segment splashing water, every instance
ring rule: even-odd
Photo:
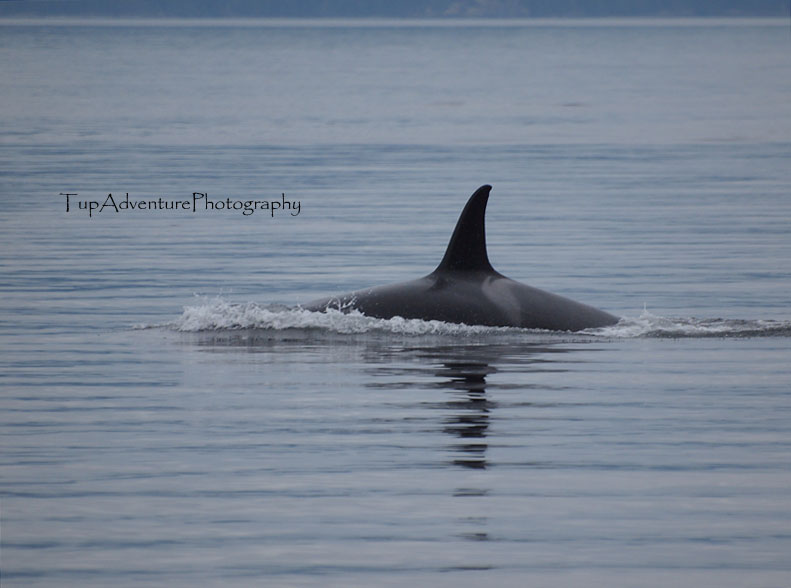
[[[344,334],[375,333],[389,333],[403,335],[468,335],[543,332],[531,329],[454,324],[433,320],[409,319],[398,317],[383,319],[366,316],[357,311],[346,313],[331,309],[325,312],[311,312],[298,307],[289,307],[282,305],[262,305],[253,302],[233,303],[219,297],[212,299],[203,299],[197,304],[185,307],[181,316],[176,320],[163,326],[181,332],[221,331],[251,329],[281,331],[290,329],[315,330]],[[791,335],[791,321],[722,319],[673,318],[658,316],[644,309],[638,317],[623,317],[616,325],[582,331],[578,334],[594,337],[615,338],[662,337],[677,338],[716,337],[758,337]]]
[[[596,335],[623,338],[646,337],[690,338],[713,337],[748,337],[787,336],[791,335],[791,321],[727,319],[719,318],[709,319],[687,318],[671,318],[655,315],[645,309],[637,318],[623,317],[616,325],[586,332]]]
[[[288,307],[281,305],[261,305],[251,302],[240,304],[231,303],[221,298],[216,298],[197,305],[185,307],[181,317],[167,326],[181,332],[193,332],[219,330],[258,329],[275,330],[298,329],[315,329],[338,333],[350,333],[387,332],[395,334],[421,335],[426,334],[473,334],[504,331],[519,331],[520,329],[452,324],[440,321],[402,318],[382,319],[366,316],[357,311],[345,312],[331,308],[324,312],[313,312],[297,307]]]

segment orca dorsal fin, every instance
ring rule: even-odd
[[[435,271],[494,271],[489,261],[486,248],[485,227],[485,211],[491,187],[490,185],[483,185],[475,191],[466,204],[458,220],[443,259]]]

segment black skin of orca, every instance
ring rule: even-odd
[[[494,270],[488,259],[485,234],[485,212],[491,186],[483,185],[471,196],[460,216],[444,256],[438,267],[428,275],[414,280],[364,289],[311,302],[301,307],[313,311],[325,311],[331,308],[346,312],[357,310],[367,316],[388,319],[398,316],[408,319],[434,320],[471,325],[501,326],[560,331],[575,331],[612,325],[618,322],[618,317],[584,304],[512,280]]]

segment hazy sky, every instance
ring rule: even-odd
[[[0,0],[0,15],[119,16],[233,17],[255,16],[266,17],[501,17],[606,16],[788,16],[791,12],[791,0],[446,0],[321,0],[126,0]]]

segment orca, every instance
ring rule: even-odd
[[[475,325],[537,329],[557,331],[575,331],[612,325],[618,322],[619,318],[596,308],[514,281],[499,273],[491,266],[487,254],[485,232],[485,211],[491,189],[491,185],[483,185],[472,194],[461,213],[444,256],[435,270],[426,276],[410,281],[368,288],[311,302],[301,307],[307,310],[320,312],[335,308],[344,312],[356,310],[367,316],[384,319],[399,317]]]

